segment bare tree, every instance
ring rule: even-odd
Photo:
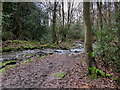
[[[102,21],[102,2],[97,2],[98,15],[98,19],[99,23],[98,22],[99,26],[99,31],[102,31],[103,24]]]
[[[57,40],[56,29],[55,31],[56,23],[56,14],[58,2],[54,2],[54,7],[53,14],[53,18],[52,31],[52,35],[53,43],[58,42]]]
[[[64,18],[65,20],[64,13],[64,2],[62,2],[62,20],[63,18],[62,23],[62,40],[63,42],[66,37],[66,32],[64,26],[64,21],[65,23]]]
[[[68,4],[68,8],[67,21],[67,25],[66,36],[65,36],[66,38],[68,33],[69,34],[71,24],[73,15],[73,12],[74,8],[73,10],[74,1],[72,2],[69,1]]]
[[[108,3],[108,8],[107,15],[108,19],[106,20],[108,20],[107,24],[107,28],[109,28],[111,24],[111,2]]]

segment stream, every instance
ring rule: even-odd
[[[0,61],[4,62],[12,60],[16,60],[17,62],[26,61],[29,59],[36,58],[38,58],[45,55],[54,54],[60,54],[58,55],[67,54],[76,55],[81,53],[84,52],[84,48],[82,43],[78,42],[76,42],[76,45],[70,49],[69,50],[55,49],[49,49],[51,48],[45,49],[36,49],[30,50],[18,51],[4,52],[2,54],[2,58],[0,58]]]

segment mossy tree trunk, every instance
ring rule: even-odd
[[[85,48],[86,62],[89,68],[90,67],[98,67],[96,65],[94,56],[92,55],[93,51],[92,44],[92,30],[90,18],[90,2],[84,2],[83,7],[83,15],[84,19],[85,33],[85,40],[84,44],[85,42],[84,48]]]

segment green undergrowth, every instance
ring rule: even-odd
[[[89,75],[93,78],[97,78],[101,76],[104,77],[110,77],[111,75],[110,74],[106,74],[102,71],[101,70],[96,68],[97,67],[92,67],[88,69],[89,71]]]

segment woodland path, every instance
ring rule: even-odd
[[[43,58],[37,59],[34,60],[34,61],[22,64],[20,64],[20,65],[10,69],[5,72],[2,76],[2,84],[4,88],[92,88],[116,88],[115,82],[114,82],[108,78],[101,78],[93,80],[90,79],[87,74],[87,67],[84,61],[84,55],[80,54],[82,55],[49,55]],[[60,80],[54,78],[50,75],[57,72],[61,72],[59,71],[65,72],[67,73],[64,78],[63,78]]]

